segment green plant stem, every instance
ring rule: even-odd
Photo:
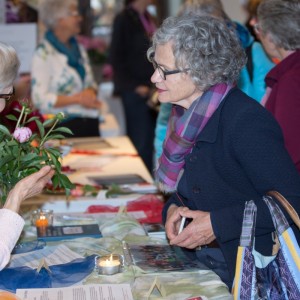
[[[25,106],[22,106],[22,111],[21,112],[17,123],[15,128],[16,130],[19,126],[22,118],[25,110]]]
[[[46,139],[51,132],[55,127],[59,120],[56,120],[52,127],[50,129],[47,133],[42,140],[40,144],[40,148],[41,148],[46,140]]]
[[[25,124],[28,114],[29,113],[25,113],[24,116],[23,123],[21,124]]]

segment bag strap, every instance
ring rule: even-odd
[[[273,222],[277,235],[277,236],[281,235],[284,231],[288,229],[290,226],[285,216],[282,211],[279,207],[278,205],[271,196],[263,196],[263,200],[267,205],[269,209]]]
[[[271,196],[277,200],[285,209],[293,221],[297,226],[300,230],[300,220],[299,216],[293,207],[283,195],[276,191],[270,191],[266,194],[270,196]]]
[[[250,200],[245,203],[244,215],[243,219],[242,228],[242,232],[240,238],[240,246],[245,247],[253,247],[253,243],[255,234],[255,228],[256,220],[257,208],[253,200]]]

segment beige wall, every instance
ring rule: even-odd
[[[245,12],[242,7],[241,2],[240,0],[221,0],[223,4],[224,8],[224,9],[231,19],[236,20],[242,23],[243,23],[246,21],[247,17]]]
[[[221,0],[224,6],[224,8],[226,12],[229,16],[231,18],[234,20],[241,21],[239,22],[244,23],[246,19],[246,15],[242,8],[241,4],[241,0]],[[168,0],[169,2],[169,11],[170,15],[176,15],[178,10],[180,6],[183,1],[181,0]]]

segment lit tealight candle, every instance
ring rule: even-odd
[[[41,215],[36,221],[36,227],[47,227],[48,225],[49,224],[47,219],[45,215]]]
[[[113,255],[111,254],[109,258],[107,256],[103,257],[100,258],[99,265],[99,271],[104,275],[112,275],[119,272],[120,270],[121,263],[119,259],[114,259]]]

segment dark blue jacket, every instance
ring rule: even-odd
[[[262,196],[271,190],[276,190],[283,194],[290,202],[299,214],[300,210],[300,177],[292,161],[285,148],[280,127],[270,113],[259,104],[235,87],[229,92],[198,137],[192,152],[186,156],[185,170],[178,186],[178,193],[188,207],[193,210],[210,211],[214,233],[227,262],[231,276],[234,277],[236,256],[241,230],[245,201],[254,200],[258,208],[255,244],[255,249],[265,255],[270,255],[272,247],[271,233],[274,229],[270,214],[266,206],[262,200]],[[163,216],[165,221],[167,210],[170,204],[182,205],[176,194],[173,194],[164,207]],[[298,242],[300,240],[299,230],[294,230],[297,235]]]

